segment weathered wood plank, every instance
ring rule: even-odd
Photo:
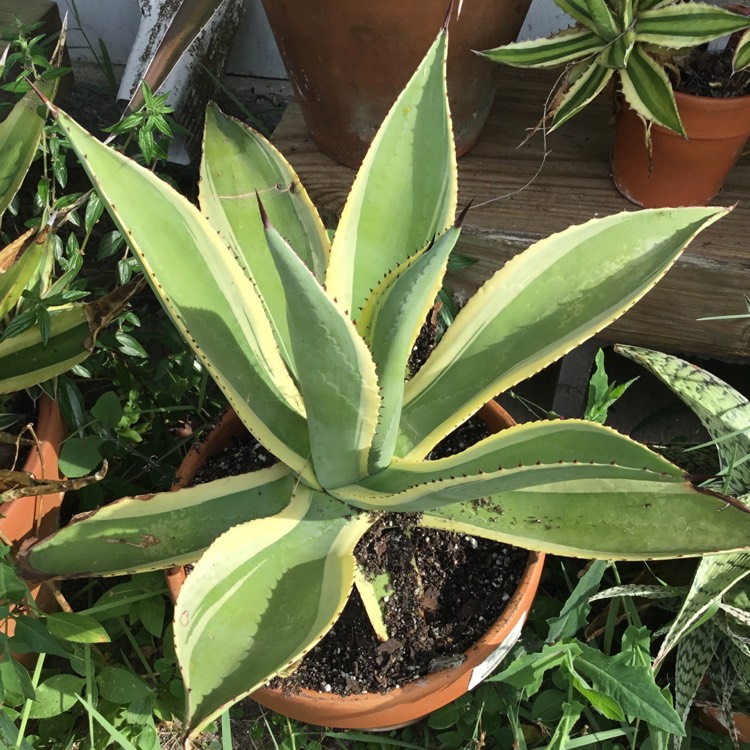
[[[43,24],[38,33],[49,35],[57,33],[60,29],[61,24],[59,11],[56,3],[49,0],[3,0],[0,4],[0,32],[4,32],[15,26],[16,18],[25,24],[33,24],[39,22]]]
[[[484,134],[472,152],[459,161],[460,203],[475,202],[464,225],[459,251],[480,260],[476,265],[451,276],[453,287],[468,294],[497,267],[532,242],[577,222],[636,208],[618,194],[610,178],[611,102],[603,96],[547,140],[538,132],[530,142],[520,146],[528,129],[538,121],[553,80],[547,73],[507,69],[504,76]],[[606,339],[670,350],[731,357],[750,356],[750,321],[696,321],[699,317],[744,313],[743,295],[750,290],[750,163],[746,156],[735,168],[716,204],[727,206],[737,204],[732,214],[701,234],[657,288],[601,335]],[[335,224],[355,173],[320,154],[306,131],[299,109],[291,104],[274,134],[274,142],[291,161],[329,226]]]

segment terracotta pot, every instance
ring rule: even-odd
[[[465,652],[465,660],[459,667],[437,671],[385,694],[371,693],[343,696],[303,689],[291,694],[278,689],[262,688],[252,694],[252,698],[262,705],[290,718],[316,725],[346,729],[389,730],[413,723],[464,694],[482,681],[500,662],[517,640],[531,607],[542,571],[544,554],[530,553],[526,569],[516,591],[502,614],[483,637]],[[196,471],[210,455],[228,446],[233,438],[247,432],[234,411],[228,410],[215,430],[201,444],[193,447],[180,467],[173,489],[178,489],[191,483]],[[478,412],[491,431],[497,432],[516,423],[496,402],[491,401]],[[170,594],[175,601],[186,576],[183,568],[172,568],[166,572]]]
[[[722,711],[720,707],[709,703],[700,702],[696,702],[693,707],[694,711],[702,725],[714,733],[729,737],[729,729]],[[734,712],[733,717],[738,733],[739,740],[744,743],[750,743],[750,716],[743,713]]]
[[[645,125],[630,107],[624,104],[618,115],[614,148],[614,179],[616,187],[626,198],[643,207],[656,207],[702,205],[709,202],[719,193],[729,172],[741,154],[750,133],[750,96],[727,98],[714,98],[694,96],[675,92],[678,108],[688,139],[657,125],[651,126],[652,160],[650,170],[649,158],[645,143]]]
[[[315,142],[325,154],[348,166],[357,167],[384,117],[422,60],[444,20],[449,0],[377,0],[348,0],[262,0],[267,15],[299,105]],[[474,0],[455,4],[451,22],[447,79],[458,155],[465,153],[478,139],[492,102],[500,66],[472,53],[515,40],[530,5],[530,0]]]
[[[0,537],[11,546],[13,552],[17,551],[23,541],[30,537],[43,538],[57,529],[59,525],[59,510],[65,493],[54,493],[38,496],[22,497],[0,506]],[[57,402],[43,395],[39,401],[38,420],[35,431],[41,445],[31,449],[22,469],[40,479],[59,479],[58,459],[60,447],[65,432]],[[30,587],[30,591],[40,609],[50,612],[55,606],[55,600],[47,588],[38,584]],[[13,620],[8,620],[2,631],[11,636]]]
[[[59,511],[63,496],[63,492],[32,497],[22,497],[1,506],[0,533],[3,539],[10,543],[15,552],[23,541],[32,536],[40,539],[56,530],[59,524]],[[42,396],[39,402],[38,422],[35,429],[40,445],[31,449],[22,469],[40,479],[60,479],[58,461],[60,444],[64,435],[64,428],[57,403],[46,396]]]

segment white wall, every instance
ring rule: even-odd
[[[74,0],[80,14],[81,25],[98,54],[99,48],[99,37],[103,40],[114,64],[125,64],[130,47],[137,33],[140,17],[138,0]],[[248,5],[229,64],[229,73],[274,78],[285,77],[284,70],[259,0],[248,0]],[[546,35],[567,25],[570,20],[551,0],[534,0],[519,38],[530,38]],[[69,11],[69,46],[73,59],[93,60],[82,33],[74,28],[76,26],[68,0],[56,0],[62,13]]]

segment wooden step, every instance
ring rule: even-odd
[[[619,194],[611,181],[611,100],[602,96],[546,140],[539,134],[522,146],[527,131],[539,120],[554,77],[535,71],[506,69],[484,134],[471,153],[459,160],[459,203],[464,206],[470,199],[475,203],[464,224],[458,251],[480,262],[451,276],[452,287],[468,295],[504,262],[536,240],[574,224],[636,207]],[[750,160],[745,156],[733,171],[716,204],[727,206],[737,204],[732,213],[701,234],[654,290],[600,336],[604,339],[674,351],[732,358],[749,356],[750,320],[697,321],[702,317],[746,313],[744,294],[750,292]],[[297,105],[290,104],[274,134],[273,141],[293,165],[328,225],[335,226],[355,173],[322,155],[310,138]]]
[[[28,25],[40,22],[43,23],[38,32],[50,36],[59,32],[61,27],[60,13],[56,3],[49,0],[3,0],[0,4],[0,34],[4,34],[15,27],[16,20]]]

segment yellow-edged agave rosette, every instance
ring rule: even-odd
[[[461,228],[456,218],[457,169],[445,88],[446,30],[442,30],[386,119],[358,173],[331,247],[321,221],[291,167],[267,140],[212,108],[208,109],[199,211],[160,179],[97,141],[60,111],[57,119],[171,317],[227,396],[245,425],[282,462],[277,467],[148,498],[128,498],[78,520],[26,551],[22,562],[30,574],[42,577],[90,575],[95,554],[97,574],[148,569],[201,558],[176,601],[174,627],[178,658],[187,688],[186,731],[192,736],[233,702],[297,662],[333,626],[355,581],[354,545],[383,512],[422,513],[420,524],[450,528],[539,550],[589,557],[644,559],[746,549],[750,543],[750,514],[720,498],[700,491],[674,465],[611,429],[578,420],[545,422],[511,428],[451,458],[425,462],[428,450],[499,392],[549,364],[617,318],[653,286],[697,233],[727,212],[719,208],[692,208],[621,214],[571,228],[535,245],[491,278],[457,318],[421,371],[405,385],[408,358],[421,324],[432,307]],[[480,497],[490,497],[487,513],[473,503]]]

